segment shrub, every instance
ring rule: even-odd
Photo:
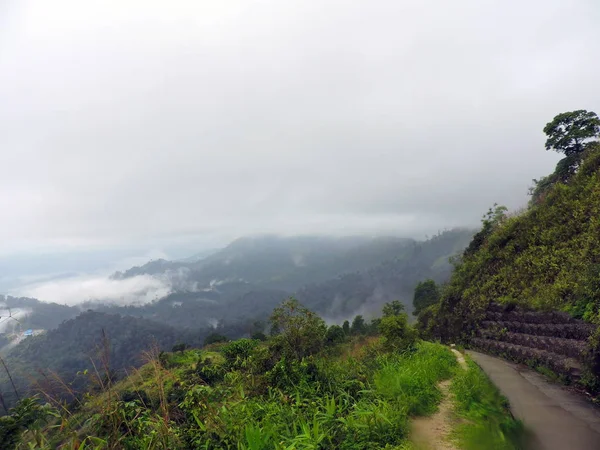
[[[222,354],[224,355],[228,369],[238,369],[246,367],[248,360],[256,346],[258,345],[258,341],[244,338],[229,343],[222,348]]]
[[[415,345],[417,337],[415,330],[408,324],[408,319],[406,314],[397,315],[387,316],[382,318],[379,324],[379,330],[383,337],[383,344],[386,349],[393,351],[403,351]]]
[[[341,326],[335,325],[331,325],[327,330],[325,341],[327,345],[334,345],[340,343],[344,341],[346,336]]]
[[[218,333],[210,333],[204,340],[204,346],[211,345],[211,344],[227,342],[230,340],[227,337]]]
[[[120,394],[121,401],[126,402],[136,402],[142,406],[151,407],[152,403],[146,391],[144,390],[125,390]]]
[[[273,339],[280,344],[280,347],[284,354],[291,358],[300,359],[306,356],[317,353],[323,346],[327,329],[325,322],[318,315],[299,304],[297,300],[291,298],[281,304],[279,307],[275,308],[270,319],[273,327],[277,329],[278,333]]]

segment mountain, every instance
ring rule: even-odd
[[[406,248],[396,257],[385,261],[367,270],[348,274],[323,282],[309,285],[296,292],[296,296],[302,303],[330,319],[339,318],[350,319],[357,314],[369,316],[379,311],[384,303],[394,300],[400,300],[409,312],[412,311],[412,298],[415,286],[420,281],[431,278],[438,282],[445,282],[450,275],[452,266],[449,261],[451,257],[460,253],[472,239],[473,231],[465,229],[456,229],[443,232],[424,242],[415,242]]]
[[[81,308],[43,302],[33,298],[4,296],[4,300],[0,299],[0,313],[2,316],[0,319],[0,332],[14,331],[30,329],[42,329],[46,330],[56,328],[64,321],[74,317],[81,312]]]
[[[146,319],[99,312],[89,310],[65,322],[56,328],[38,336],[26,338],[10,352],[5,361],[21,394],[30,391],[36,379],[40,382],[51,380],[54,387],[57,376],[76,390],[85,386],[86,378],[76,374],[85,370],[94,370],[104,365],[103,357],[108,356],[107,361],[111,371],[117,376],[125,375],[124,370],[142,365],[145,361],[143,354],[153,348],[161,350],[170,350],[178,341],[193,346],[201,346],[206,336],[216,331],[211,327],[198,327],[193,330],[178,328]],[[14,400],[14,393],[5,372],[0,370],[0,390],[3,394],[5,402],[10,403]],[[234,337],[242,335],[243,330],[228,329],[223,331]],[[104,355],[104,342],[109,352]]]
[[[329,318],[342,316],[349,318],[358,313],[369,315],[390,299],[401,299],[410,311],[414,286],[426,277],[444,282],[450,272],[449,258],[463,250],[471,239],[473,232],[464,228],[444,232],[424,242],[398,238],[364,238],[277,237],[269,236],[240,239],[197,264],[185,265],[155,261],[126,272],[120,276],[151,274],[155,276],[168,276],[176,270],[180,275],[175,291],[166,297],[142,306],[110,306],[94,305],[94,309],[121,315],[133,315],[181,327],[207,326],[220,320],[228,322],[264,319],[281,300],[292,295],[317,312]]]
[[[415,284],[428,277],[444,282],[450,270],[449,257],[461,251],[471,239],[472,231],[459,229],[444,232],[424,242],[395,238],[326,238],[304,237],[290,238],[266,237],[242,239],[197,263],[156,261],[115,276],[128,277],[144,273],[152,276],[165,277],[175,270],[188,280],[168,296],[144,305],[128,306],[85,304],[90,309],[80,314],[82,307],[70,307],[44,303],[31,299],[6,298],[7,305],[28,310],[22,321],[22,326],[50,330],[40,335],[25,338],[9,352],[6,362],[22,391],[28,390],[34,378],[46,380],[56,375],[78,388],[83,386],[85,380],[75,374],[92,369],[105,340],[109,342],[111,369],[117,372],[141,365],[140,355],[154,345],[165,351],[180,341],[199,347],[208,335],[216,332],[231,338],[246,336],[258,331],[268,331],[265,322],[273,309],[289,296],[296,296],[300,302],[330,320],[341,320],[360,313],[369,316],[377,313],[386,301],[400,298],[409,309]],[[0,389],[7,402],[11,402],[9,380],[0,378]]]
[[[366,269],[383,261],[396,257],[415,242],[411,239],[392,237],[345,237],[341,238],[318,236],[302,236],[288,237],[267,235],[240,238],[221,250],[195,262],[157,260],[113,275],[116,280],[141,275],[163,276],[169,279],[177,279],[177,284],[183,291],[187,285],[188,290],[209,288],[216,283],[232,281],[241,281],[272,289],[294,290],[306,284],[325,280],[350,272]]]

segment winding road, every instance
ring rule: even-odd
[[[468,350],[469,355],[483,370],[509,401],[513,414],[524,423],[531,436],[528,448],[535,450],[600,450],[600,411],[581,396],[547,380],[538,373],[495,357]]]

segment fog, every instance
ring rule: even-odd
[[[139,257],[152,248],[157,254],[187,256],[206,248],[220,247],[238,236],[257,233],[314,233],[327,234],[386,233],[419,238],[445,228],[477,225],[481,215],[494,201],[514,209],[525,205],[531,180],[551,172],[559,156],[544,150],[543,126],[558,112],[582,108],[600,111],[600,61],[600,11],[596,0],[463,1],[423,0],[353,2],[345,0],[231,1],[52,0],[10,0],[0,3],[0,166],[5,169],[0,180],[0,253],[8,268],[25,261],[15,273],[4,274],[0,286],[48,300],[57,299],[69,303],[88,298],[118,298],[141,303],[170,289],[167,281],[145,278],[116,282],[96,273],[119,259]],[[30,282],[14,278],[51,273],[70,277]],[[38,270],[31,269],[40,253],[59,256]]]
[[[164,297],[172,291],[172,285],[168,279],[159,278],[146,275],[141,275],[121,280],[113,280],[106,276],[95,275],[97,276],[84,275],[69,278],[47,281],[23,286],[12,291],[10,295],[36,298],[42,301],[70,305],[74,305],[85,302],[97,302],[107,304],[130,305],[140,305]]]
[[[21,0],[3,2],[0,11],[0,164],[8,169],[0,180],[1,240],[3,253],[41,247],[75,249],[192,240],[204,235],[226,239],[254,232],[370,232],[383,230],[418,236],[451,226],[475,224],[488,206],[497,201],[513,208],[524,205],[529,181],[552,170],[558,156],[544,151],[542,128],[556,113],[575,108],[600,109],[599,12],[595,0],[514,2],[446,1],[260,1],[204,2]]]

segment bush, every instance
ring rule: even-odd
[[[258,344],[258,341],[244,338],[236,341],[233,341],[224,346],[221,351],[226,360],[226,365],[229,370],[245,368],[250,357],[253,351]]]
[[[145,390],[125,390],[120,394],[121,401],[126,402],[136,402],[142,406],[147,407],[151,407],[152,403],[148,395]]]
[[[327,329],[325,322],[318,315],[299,304],[297,300],[291,298],[274,309],[271,317],[272,329],[276,329],[278,333],[273,339],[279,343],[282,351],[288,358],[301,359],[306,356],[317,353],[323,346]]]
[[[198,376],[205,382],[210,385],[213,385],[218,382],[223,380],[226,372],[225,368],[220,365],[214,364],[211,358],[207,358],[197,362],[195,371]]]
[[[328,329],[326,334],[325,341],[327,345],[334,345],[340,343],[344,341],[346,336],[341,326],[335,325],[331,325]]]
[[[417,335],[415,331],[408,323],[408,319],[406,314],[401,314],[399,315],[395,315],[383,317],[379,324],[379,330],[383,337],[383,344],[385,348],[391,351],[403,351],[409,349],[416,343]]]
[[[227,342],[230,340],[227,337],[218,333],[210,333],[204,340],[204,346],[211,345],[211,344]]]

